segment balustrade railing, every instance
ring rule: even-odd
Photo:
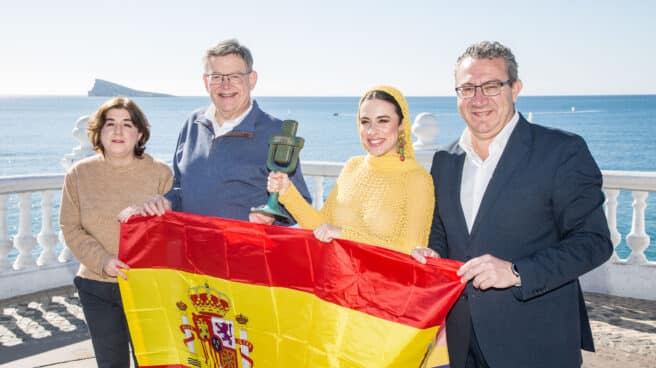
[[[0,282],[3,286],[0,290],[0,299],[70,284],[78,264],[55,231],[58,215],[55,210],[55,198],[60,196],[64,174],[53,175],[0,177]],[[629,258],[620,258],[616,251],[608,263],[583,277],[582,282],[586,290],[624,296],[630,296],[656,300],[656,262],[648,260],[644,253],[650,242],[645,225],[646,202],[650,192],[656,192],[656,173],[616,171],[604,171],[604,189],[607,199],[605,208],[613,244],[616,248],[622,240],[617,225],[618,194],[622,191],[628,191],[633,195],[631,230],[626,236],[626,244],[631,250]],[[301,164],[312,188],[313,206],[320,209],[326,194],[325,180],[336,178],[344,164],[336,162],[307,161]],[[7,226],[8,211],[18,211],[18,231],[11,235]],[[8,196],[17,196],[16,208],[8,208]],[[33,210],[33,201],[37,195],[40,199],[40,214]],[[36,237],[33,228],[34,217],[42,224]],[[38,245],[38,258],[34,257],[34,249]],[[57,255],[57,244],[62,245]],[[12,254],[13,262],[8,259]]]
[[[651,262],[647,260],[645,253],[646,248],[649,246],[650,238],[646,232],[645,219],[645,213],[649,192],[656,192],[656,173],[650,172],[610,171],[604,171],[604,191],[606,198],[606,215],[611,235],[611,240],[616,248],[621,241],[621,235],[617,229],[617,208],[618,204],[617,199],[621,190],[630,191],[633,199],[632,206],[633,210],[631,230],[626,238],[627,246],[631,249],[631,253],[628,259],[624,260],[619,258],[615,252],[611,260],[616,263],[628,263],[647,264],[652,266],[656,266],[656,262]]]
[[[581,277],[581,283],[584,290],[606,294],[656,300],[656,261],[651,261],[647,259],[645,252],[650,243],[650,237],[647,232],[646,225],[646,210],[649,193],[656,193],[656,172],[607,171],[603,171],[604,180],[603,189],[606,197],[605,210],[611,236],[611,240],[616,250],[609,261],[600,267]],[[619,257],[617,250],[622,240],[622,235],[618,229],[617,213],[618,209],[618,197],[622,191],[629,191],[633,199],[632,203],[631,228],[625,238],[627,247],[631,250],[628,259]]]
[[[0,177],[0,286],[0,300],[12,297],[71,284],[78,265],[58,233],[58,206],[64,174]],[[617,220],[620,192],[630,192],[633,198],[631,222],[631,229],[625,238],[631,256],[622,259],[616,251],[612,258],[601,267],[581,277],[583,289],[614,295],[656,300],[656,262],[648,260],[645,254],[650,242],[645,220],[648,195],[656,191],[656,172],[603,171],[604,181],[603,189],[606,196],[605,208],[613,246],[618,247],[622,239]],[[302,166],[311,188],[314,208],[321,208],[326,194],[326,181],[336,179],[344,164],[336,162],[304,161]],[[427,169],[436,146],[433,142],[438,131],[436,119],[428,114],[420,114],[413,125],[414,134],[426,132],[418,141],[422,145],[416,146],[418,158]],[[82,143],[61,161],[66,169],[75,161],[91,153],[89,146],[84,143],[86,137],[80,127],[87,123],[80,118],[73,135]],[[35,235],[32,223],[41,223],[39,232]],[[10,231],[8,224],[9,217],[15,225],[16,231]]]

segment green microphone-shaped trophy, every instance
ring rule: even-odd
[[[267,168],[272,171],[284,172],[288,174],[294,171],[297,167],[300,151],[304,144],[304,139],[300,137],[296,137],[296,133],[298,126],[298,122],[294,120],[286,120],[282,122],[281,135],[274,136],[269,139],[269,147],[267,161]],[[290,218],[280,210],[278,201],[279,195],[278,191],[269,194],[267,203],[251,210],[254,212],[272,215],[277,219],[286,222],[290,222]]]

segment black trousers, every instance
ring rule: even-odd
[[[450,312],[446,322],[447,335],[449,350],[450,367],[455,368],[489,368],[489,367],[479,345],[470,314],[467,294],[465,292],[458,299]]]
[[[78,290],[79,297],[89,330],[98,368],[125,368],[130,366],[130,338],[126,320],[121,302],[118,284],[98,281],[76,277],[74,283]],[[136,359],[133,354],[134,366],[138,368]]]
[[[466,361],[466,368],[490,368],[486,361],[481,350],[472,324],[470,338],[469,348]]]

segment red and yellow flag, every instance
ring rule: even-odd
[[[431,260],[424,266],[409,256],[387,249],[344,240],[322,243],[315,239],[311,231],[172,212],[160,217],[134,218],[122,225],[119,258],[130,266],[128,281],[119,280],[122,298],[136,354],[140,367],[217,367],[230,368],[265,367],[419,367],[448,311],[464,288],[456,273],[461,263],[449,260]]]

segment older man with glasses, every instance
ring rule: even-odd
[[[274,217],[251,210],[267,202],[267,158],[269,137],[280,134],[282,121],[263,112],[250,94],[257,82],[257,73],[253,68],[253,60],[250,50],[235,40],[226,40],[207,50],[203,59],[205,71],[203,81],[212,103],[207,107],[193,112],[184,125],[180,134],[173,158],[174,180],[172,189],[163,196],[156,196],[147,201],[141,209],[143,214],[160,215],[171,209],[184,212],[270,224],[274,223]],[[310,201],[310,196],[299,165],[290,177],[305,199]]]
[[[447,338],[451,367],[580,367],[582,363],[581,349],[594,350],[590,327],[578,277],[605,262],[613,252],[603,208],[604,196],[601,190],[602,176],[583,139],[577,135],[528,123],[514,108],[523,84],[518,77],[517,63],[510,49],[497,42],[484,41],[469,47],[457,60],[455,74],[458,109],[467,125],[458,142],[435,154],[431,171],[436,188],[436,205],[428,248],[413,249],[413,256],[422,262],[429,256],[450,258],[465,262],[458,272],[467,287],[447,318]]]

